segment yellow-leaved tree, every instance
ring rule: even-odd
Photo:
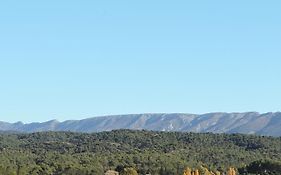
[[[236,175],[236,172],[234,168],[229,168],[227,172],[227,175]]]
[[[193,171],[188,167],[184,170],[184,171],[183,175],[200,175],[199,170],[197,169]]]
[[[221,175],[221,174],[218,170],[217,172],[216,170],[215,175]]]
[[[194,175],[200,175],[199,170],[197,168],[194,172]]]
[[[184,171],[183,175],[192,175],[192,174],[191,170],[188,166]]]

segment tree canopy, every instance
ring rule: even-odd
[[[0,134],[0,174],[7,175],[18,174],[23,175],[27,175],[31,174],[36,175],[58,175],[63,174],[78,175],[102,175],[108,170],[113,170],[118,171],[121,175],[127,173],[143,175],[147,174],[158,175],[176,175],[183,174],[188,166],[193,170],[204,167],[211,172],[228,172],[230,167],[232,167],[241,174],[273,174],[280,171],[281,165],[281,138],[236,134],[189,133],[121,130],[114,131],[94,133],[52,132],[43,132],[27,134],[17,133],[6,133]]]

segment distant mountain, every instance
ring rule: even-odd
[[[60,122],[56,120],[40,123],[33,123],[25,124],[21,122],[14,123],[0,122],[0,131],[34,132],[47,131],[63,131],[86,132],[94,132],[107,131],[119,129],[149,130],[160,131],[172,131],[195,132],[231,133],[237,133],[254,134],[272,136],[281,136],[281,112],[260,114],[256,112],[248,112],[246,113],[211,113],[199,115],[193,114],[183,114],[179,113],[165,114],[141,114],[121,115],[96,117],[80,120],[71,120]]]

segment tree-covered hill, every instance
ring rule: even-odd
[[[281,155],[281,138],[236,134],[188,133],[172,132],[135,131],[129,130],[115,130],[113,131],[88,134],[84,133],[60,132],[43,132],[27,134],[13,133],[4,133],[0,134],[0,174],[38,174],[43,175],[52,174],[56,175],[63,174],[75,174],[84,175],[88,174],[101,175],[108,170],[115,170],[120,172],[126,168],[134,168],[140,174],[165,175],[172,175],[183,174],[184,168],[189,167],[198,168],[202,166],[214,171],[218,170],[225,173],[228,167],[234,167],[242,173],[247,174],[260,174],[264,172],[273,174],[280,169]]]

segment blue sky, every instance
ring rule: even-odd
[[[33,0],[20,1],[0,1],[0,120],[12,122],[19,121],[29,122],[36,121],[78,119],[102,115],[114,114],[170,112],[203,113],[220,111],[233,112],[256,111],[260,112],[277,111],[281,110],[281,31],[281,1],[242,0],[232,1],[177,1],[150,0],[134,1],[86,1],[58,0],[38,1]]]

